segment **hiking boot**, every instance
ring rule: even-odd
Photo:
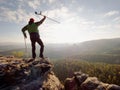
[[[32,58],[27,61],[28,63],[34,61],[35,59],[36,58]]]
[[[44,59],[43,53],[42,55],[41,53],[39,57],[43,59]]]

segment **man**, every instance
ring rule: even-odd
[[[44,58],[43,53],[44,49],[44,45],[41,39],[40,38],[39,31],[38,30],[38,26],[39,26],[43,23],[46,18],[46,16],[44,16],[44,18],[37,22],[34,22],[34,19],[32,18],[31,17],[28,23],[28,25],[24,26],[22,29],[23,34],[26,39],[27,37],[25,31],[27,30],[30,36],[31,43],[32,49],[32,58],[35,59],[36,57],[36,53],[35,52],[36,48],[35,43],[36,45],[36,42],[41,46],[40,51],[40,55],[39,56],[40,58]]]

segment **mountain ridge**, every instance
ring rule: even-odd
[[[47,57],[54,58],[59,58],[63,57],[63,58],[72,56],[76,55],[85,54],[102,54],[100,53],[104,54],[102,53],[111,54],[115,54],[115,55],[120,53],[120,38],[116,38],[112,39],[102,39],[98,40],[86,41],[81,43],[71,44],[45,44],[45,52],[44,52]],[[5,45],[1,45],[0,48],[0,54],[3,54],[7,52],[7,54],[11,54],[12,51],[20,51],[24,52],[25,51],[25,47],[24,44],[17,44],[16,46],[14,45],[10,47],[9,45],[3,46]],[[31,46],[29,45],[27,45],[28,52],[31,52]],[[39,48],[37,51],[37,53],[39,53]],[[39,47],[37,46],[38,49]]]

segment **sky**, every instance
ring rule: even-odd
[[[44,17],[35,14],[34,12],[37,11],[37,12],[42,11],[42,14],[54,19],[60,22],[61,23],[57,23],[48,19],[45,20],[43,24],[39,27],[40,38],[42,39],[44,43],[79,43],[85,41],[100,39],[120,38],[120,0],[0,0],[0,42],[23,42],[24,44],[24,38],[22,33],[21,30],[25,25],[27,25],[30,18],[34,18],[36,22],[40,20]],[[28,44],[30,42],[29,35],[26,31],[28,37],[27,40]]]

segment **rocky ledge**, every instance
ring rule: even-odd
[[[95,77],[91,77],[88,75],[81,72],[75,72],[73,77],[71,78],[67,78],[65,81],[65,85],[63,86],[52,70],[53,66],[54,67],[52,63],[51,65],[49,58],[41,59],[35,59],[37,60],[29,59],[25,59],[15,58],[14,56],[10,56],[4,57],[5,56],[0,56],[0,90],[120,90],[120,86],[114,84],[110,84],[104,83],[100,81]]]
[[[57,78],[52,70],[53,66],[54,65],[49,62],[49,58],[43,59],[38,59],[34,60],[30,59],[23,59],[15,58],[14,56],[10,56],[4,57],[5,56],[0,56],[0,90],[61,90],[63,89],[63,85],[60,82],[58,78]]]
[[[73,77],[71,78],[67,78],[65,81],[65,90],[120,90],[120,86],[114,84],[110,84],[104,83],[100,81],[95,77],[89,77],[89,75],[85,74],[80,71],[79,72],[75,72]]]

